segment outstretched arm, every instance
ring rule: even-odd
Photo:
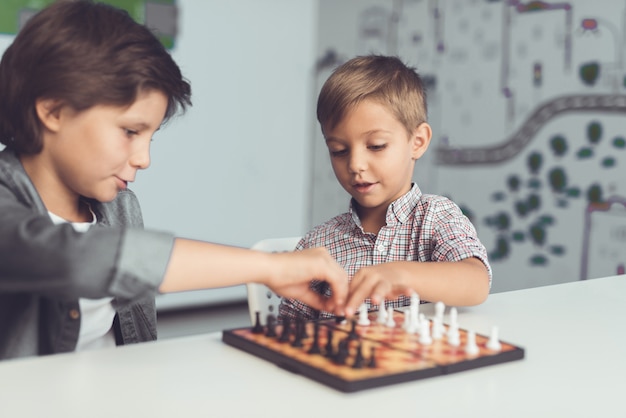
[[[296,252],[276,253],[269,253],[185,239],[176,239],[164,279],[159,289],[163,293],[200,289],[222,287],[254,282],[266,285],[275,292],[284,297],[296,298],[317,309],[343,314],[343,308],[348,292],[348,278],[346,273],[332,258],[324,248],[314,248]],[[310,290],[310,282],[314,279],[328,282],[332,289],[332,296],[328,298]]]
[[[378,304],[384,299],[394,299],[402,295],[408,296],[415,291],[421,299],[434,302],[441,301],[447,305],[460,306],[476,305],[481,303],[487,298],[489,291],[489,274],[483,262],[476,258],[468,258],[461,261],[449,262],[427,262],[401,261],[385,263],[362,268],[355,274],[350,284],[349,298],[346,304],[345,314],[349,316],[353,315],[366,298],[370,298],[374,304]]]

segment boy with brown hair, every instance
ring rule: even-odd
[[[323,248],[294,253],[272,254],[176,237],[169,232],[144,230],[137,197],[127,188],[139,171],[149,167],[151,137],[176,111],[190,105],[191,88],[178,67],[155,35],[118,8],[85,0],[55,2],[28,20],[0,60],[0,143],[7,147],[0,152],[0,360],[106,347],[157,339],[155,294],[256,282],[265,284],[281,295],[303,298],[321,308],[340,311],[347,296],[347,275]],[[335,295],[329,299],[309,290],[312,278],[330,282]]]
[[[335,176],[341,185],[352,197],[348,211],[316,227],[304,236],[296,249],[324,246],[346,271],[351,279],[349,296],[345,313],[350,317],[364,300],[370,309],[387,300],[387,306],[399,307],[409,305],[411,293],[417,293],[422,301],[441,301],[448,305],[472,305],[482,303],[488,295],[491,283],[491,273],[486,250],[479,240],[474,227],[453,201],[441,196],[424,194],[412,180],[415,163],[427,150],[432,134],[427,118],[426,94],[420,76],[398,58],[372,55],[353,58],[336,69],[322,87],[317,103],[317,115],[328,149]],[[295,299],[283,299],[279,311],[281,316],[315,318],[332,316],[330,312],[318,311]],[[317,291],[324,294],[332,293],[324,283],[318,282],[313,285]]]

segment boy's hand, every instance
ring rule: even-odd
[[[345,306],[345,315],[349,317],[353,315],[366,298],[370,298],[373,304],[378,304],[384,300],[395,299],[401,295],[410,296],[414,291],[405,280],[406,275],[403,270],[398,264],[390,263],[385,263],[361,268],[354,276],[349,286],[349,297]]]
[[[299,300],[315,309],[322,310],[340,315],[344,315],[344,307],[348,294],[348,275],[343,269],[329,254],[325,248],[321,247],[294,252],[275,253],[270,254],[274,259],[275,264],[279,267],[276,272],[265,285],[281,296]],[[326,281],[332,289],[330,298],[320,294],[311,289],[310,285],[312,280]]]

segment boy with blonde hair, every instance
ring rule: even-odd
[[[427,150],[432,134],[427,118],[426,94],[420,76],[398,58],[372,55],[355,58],[338,67],[324,84],[318,98],[317,115],[328,149],[333,170],[340,184],[352,197],[348,211],[316,227],[304,236],[296,249],[324,246],[346,271],[351,279],[349,296],[345,313],[350,317],[364,300],[370,309],[385,301],[387,306],[399,307],[409,305],[411,293],[417,293],[422,301],[439,301],[456,306],[480,304],[487,298],[491,283],[491,272],[485,248],[478,239],[475,228],[455,203],[442,196],[424,194],[412,180],[415,163]],[[296,299],[283,299],[279,310],[282,317],[324,318],[333,314],[316,310]],[[330,288],[318,281],[313,286],[321,294],[330,294]]]

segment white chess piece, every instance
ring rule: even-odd
[[[500,351],[502,348],[500,341],[499,343],[498,334],[498,327],[494,326],[493,325],[490,337],[486,345],[486,347],[490,350],[496,351]]]
[[[382,300],[379,306],[378,314],[377,318],[377,322],[380,324],[385,324],[386,322],[386,311],[385,304],[384,300]]]
[[[451,307],[450,310],[450,315],[449,313],[450,320],[449,324],[452,326],[456,326],[458,329],[458,312],[456,307]]]
[[[414,334],[414,333],[418,333],[419,329],[419,308],[420,302],[419,297],[417,293],[412,293],[411,298],[409,309],[409,326],[407,332]]]
[[[450,346],[457,347],[460,345],[460,334],[458,326],[458,324],[454,323],[456,324],[450,325],[449,326],[447,334],[447,341]]]
[[[424,318],[420,320],[420,329],[419,333],[420,335],[419,339],[419,343],[425,345],[429,345],[433,342],[430,331],[430,321]]]
[[[396,324],[394,318],[394,308],[391,306],[390,305],[387,309],[387,319],[385,323],[386,326],[390,328],[394,328]]]
[[[475,331],[471,330],[467,332],[467,341],[465,346],[465,350],[466,354],[470,356],[474,356],[478,354],[479,352],[479,348],[477,344],[476,343],[476,336]]]
[[[445,305],[443,302],[439,301],[435,303],[435,317],[438,318],[443,319],[444,314],[445,310]]]
[[[440,318],[439,317],[435,317],[432,322],[432,329],[431,333],[433,341],[434,340],[439,340],[443,337],[444,328]]]
[[[368,326],[370,325],[370,321],[368,317],[368,311],[367,304],[363,303],[359,308],[359,318],[357,324],[363,326]]]
[[[443,320],[445,309],[445,304],[442,302],[436,302],[435,307],[435,315],[433,319],[433,324],[432,335],[434,339],[440,339],[443,334],[445,330],[443,324]]]
[[[402,328],[408,333],[410,333],[412,327],[411,323],[411,319],[410,310],[404,310],[403,313],[403,323]]]
[[[450,319],[447,332],[447,336],[448,344],[455,347],[460,345],[460,336],[458,322],[458,313],[456,307],[450,307]]]

